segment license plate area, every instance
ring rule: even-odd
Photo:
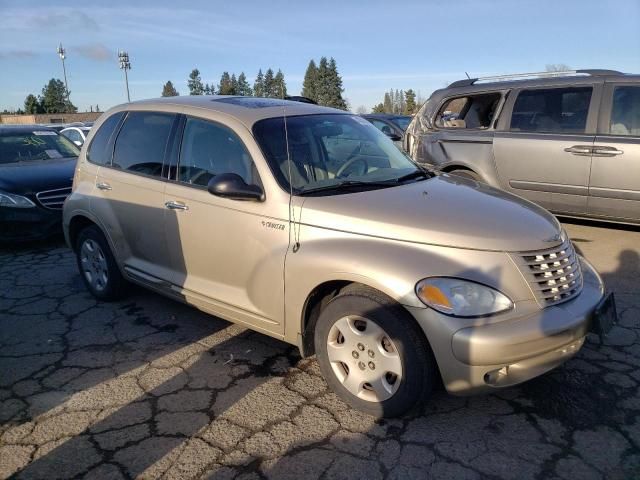
[[[601,301],[595,309],[592,320],[591,331],[599,335],[601,340],[605,337],[617,321],[617,313],[615,299],[613,293],[608,293]]]

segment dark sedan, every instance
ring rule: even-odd
[[[61,231],[61,214],[64,201],[71,191],[73,176],[79,150],[73,143],[52,129],[40,126],[0,126],[0,242],[42,239]]]
[[[361,116],[363,117],[384,133],[400,147],[404,132],[408,126],[412,118],[411,116],[388,114],[366,114]]]

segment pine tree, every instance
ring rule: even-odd
[[[280,69],[279,69],[277,73],[274,78],[273,85],[273,96],[276,98],[280,98],[284,99],[287,94],[286,84],[284,79],[284,75]]]
[[[416,95],[413,89],[408,89],[405,93],[405,107],[404,114],[409,115],[413,115],[416,111],[417,107],[416,102]]]
[[[238,76],[237,83],[237,89],[236,94],[243,96],[252,96],[253,93],[244,73],[245,72],[240,72],[242,73]]]
[[[275,97],[274,82],[274,75],[273,71],[270,67],[266,72],[264,78],[264,97]]]
[[[218,95],[233,95],[234,93],[232,82],[229,73],[225,71],[221,76],[220,82],[218,86]]]
[[[324,106],[328,105],[330,95],[329,90],[330,75],[327,58],[322,56],[319,62],[317,71],[316,94],[316,100],[318,104]]]
[[[162,92],[162,97],[166,97],[177,96],[179,95],[178,91],[175,89],[171,81],[168,81],[164,84]]]
[[[318,100],[317,92],[318,74],[318,69],[313,59],[309,63],[304,77],[303,86],[301,93],[302,96],[309,98],[317,102]]]
[[[329,62],[328,69],[328,101],[327,106],[344,110],[347,110],[347,104],[342,95],[344,91],[342,84],[342,80],[338,72],[335,59],[332,57]]]
[[[35,114],[45,112],[41,104],[41,103],[35,95],[29,94],[26,98],[24,102],[25,113],[30,114]]]
[[[391,94],[388,92],[386,92],[384,97],[383,108],[384,113],[392,113],[393,111],[393,105],[391,97]]]
[[[264,77],[262,72],[260,68],[255,81],[253,90],[254,96],[259,97],[265,97],[264,84]]]
[[[214,95],[215,93],[215,88],[214,86],[207,83],[205,83],[204,86],[203,91],[204,95]]]
[[[190,95],[202,95],[204,92],[204,87],[201,79],[199,69],[194,69],[189,76],[188,85]]]
[[[77,111],[77,109],[68,99],[69,92],[67,91],[63,82],[59,79],[52,79],[45,86],[42,90],[41,104],[45,113],[73,113]]]
[[[234,72],[233,73],[230,80],[232,95],[238,95],[238,82]]]
[[[379,103],[372,108],[372,113],[384,113],[384,107],[383,103]]]

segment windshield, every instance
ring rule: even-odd
[[[406,130],[411,121],[411,117],[395,117],[390,119],[391,123],[392,122],[402,129],[403,131]]]
[[[78,148],[66,138],[51,130],[11,132],[0,135],[0,164],[16,163],[25,161],[44,160],[55,159],[69,157],[76,157],[80,154]]]
[[[279,182],[288,192],[291,187],[295,195],[320,188],[329,188],[333,185],[360,183],[380,184],[396,180],[420,169],[413,162],[393,144],[391,140],[366,120],[358,116],[342,114],[322,114],[286,117],[286,131],[283,117],[270,118],[258,122],[253,126],[254,135]],[[288,152],[291,157],[291,163],[288,162]]]

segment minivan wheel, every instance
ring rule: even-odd
[[[482,182],[483,181],[481,177],[476,173],[470,170],[462,169],[458,169],[448,172],[448,173],[466,178],[480,182]]]
[[[377,417],[393,417],[403,414],[418,402],[424,400],[431,391],[435,378],[435,362],[429,345],[415,321],[403,308],[373,289],[361,286],[349,286],[332,299],[320,313],[314,335],[315,350],[320,368],[329,386],[345,401],[354,408]]]
[[[116,300],[123,295],[126,282],[122,276],[103,233],[95,226],[89,226],[79,233],[76,244],[76,257],[79,270],[83,281],[88,290],[98,299],[106,301]]]

